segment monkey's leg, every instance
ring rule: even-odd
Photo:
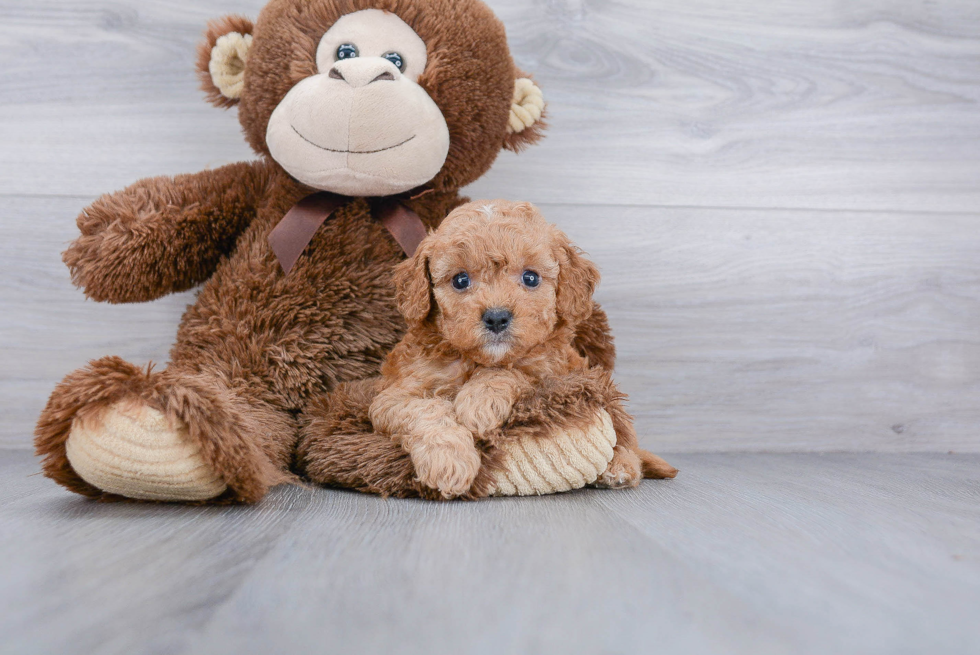
[[[612,380],[608,371],[599,366],[585,371],[573,371],[548,380],[516,403],[498,446],[510,455],[504,462],[498,493],[542,493],[576,488],[589,484],[604,487],[621,487],[636,486],[645,474],[649,477],[673,477],[677,470],[639,447],[631,418],[623,406],[623,396]]]
[[[54,390],[40,418],[35,433],[35,448],[43,458],[44,474],[73,491],[94,498],[110,499],[122,497],[142,500],[252,502],[259,500],[272,485],[292,479],[286,470],[296,437],[295,419],[242,388],[233,388],[217,375],[177,369],[151,373],[116,357],[105,357],[67,376]]]

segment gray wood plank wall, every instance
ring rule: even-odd
[[[521,156],[503,154],[491,172],[468,191],[474,196],[533,200],[595,258],[605,274],[599,296],[611,315],[621,354],[617,375],[631,398],[645,444],[663,451],[794,450],[980,451],[980,4],[974,0],[739,1],[595,0],[489,0],[506,24],[518,65],[536,75],[550,103],[550,137]],[[28,447],[34,420],[54,383],[90,358],[116,353],[133,361],[164,360],[189,292],[144,305],[113,307],[86,301],[71,285],[59,254],[75,234],[74,217],[93,198],[145,176],[186,172],[251,157],[233,115],[205,105],[193,73],[194,47],[207,20],[230,12],[256,15],[261,0],[148,3],[131,0],[0,1],[0,334],[0,447]]]

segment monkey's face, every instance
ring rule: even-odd
[[[316,55],[317,73],[294,86],[271,113],[265,138],[272,157],[293,177],[312,187],[352,196],[389,195],[407,191],[428,182],[440,171],[449,151],[449,128],[438,106],[417,82],[426,68],[426,45],[414,30],[397,16],[377,9],[366,9],[342,16],[321,38]]]
[[[271,157],[290,175],[313,188],[354,196],[387,196],[415,189],[455,190],[477,179],[488,169],[502,147],[517,151],[539,139],[544,102],[540,90],[512,64],[503,26],[481,0],[270,0],[254,25],[247,19],[233,15],[212,24],[199,51],[198,70],[211,102],[224,107],[239,105],[239,118],[248,141],[258,153]]]

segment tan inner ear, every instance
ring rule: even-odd
[[[545,103],[541,89],[531,80],[527,78],[518,78],[515,83],[515,89],[509,118],[508,133],[519,133],[530,127],[541,118]]]
[[[224,97],[235,100],[241,96],[244,83],[244,73],[249,49],[252,42],[252,35],[235,32],[230,32],[218,38],[212,50],[209,65],[209,71],[213,82]]]

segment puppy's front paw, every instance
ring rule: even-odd
[[[513,406],[507,399],[491,394],[480,395],[469,392],[468,388],[464,387],[454,401],[454,409],[457,422],[475,435],[479,436],[501,427],[510,415]]]
[[[481,465],[480,454],[472,444],[443,442],[436,444],[421,444],[411,451],[411,458],[419,480],[422,484],[440,491],[445,498],[453,498],[464,494],[470,489]],[[466,437],[472,441],[472,437],[467,433]]]
[[[615,447],[613,458],[606,469],[595,482],[595,486],[602,488],[626,488],[638,486],[642,478],[642,467],[640,457],[633,452],[624,448]]]

